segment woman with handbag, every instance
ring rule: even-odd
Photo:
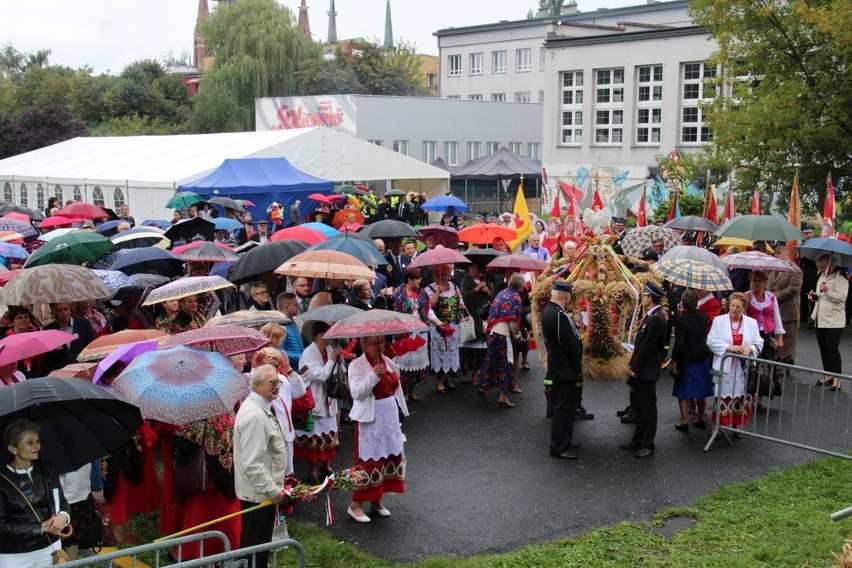
[[[448,374],[459,370],[460,366],[459,351],[459,325],[461,317],[461,312],[465,307],[460,291],[450,279],[452,270],[448,264],[433,266],[433,273],[434,281],[426,288],[426,292],[429,297],[431,307],[440,324],[430,328],[430,356],[431,368],[436,374],[436,390],[442,394],[456,390],[456,386],[450,382]]]
[[[698,417],[693,426],[702,430],[706,427],[705,420],[706,398],[713,395],[713,388],[710,373],[710,353],[706,341],[711,323],[706,313],[698,309],[699,294],[694,290],[687,290],[680,299],[684,311],[674,321],[675,341],[671,350],[673,363],[670,372],[675,378],[672,395],[677,398],[680,412],[680,420],[674,427],[681,432],[689,432],[688,416],[690,401],[696,401]]]
[[[821,359],[826,376],[817,382],[817,386],[826,386],[835,392],[841,389],[841,379],[834,377],[832,373],[842,374],[842,365],[839,344],[846,323],[845,312],[845,304],[849,288],[849,282],[836,267],[836,263],[828,254],[817,259],[817,267],[820,274],[815,290],[808,291],[808,299],[815,304],[812,313]]]
[[[323,337],[330,326],[324,322],[318,321],[313,323],[311,330],[312,343],[305,349],[299,362],[299,369],[306,369],[301,376],[312,393],[315,405],[313,409],[314,425],[311,431],[296,429],[296,436],[294,444],[294,457],[308,462],[308,474],[307,481],[309,485],[318,485],[321,480],[318,476],[318,466],[322,466],[321,473],[326,477],[333,472],[329,462],[334,458],[339,444],[337,430],[337,400],[327,396],[326,385],[342,353],[342,347],[332,347],[329,341]]]
[[[25,420],[18,420],[8,425],[3,432],[3,446],[11,458],[0,474],[0,568],[40,568],[67,561],[67,556],[61,549],[60,537],[67,536],[70,522],[69,506],[61,489],[58,476],[51,465],[39,460],[40,444],[38,424]]]
[[[473,376],[484,361],[487,345],[483,322],[483,310],[486,310],[485,317],[487,317],[487,311],[493,296],[492,291],[488,283],[483,277],[481,267],[473,262],[468,268],[467,272],[460,285],[460,289],[464,303],[472,319],[476,335],[473,339],[462,344],[460,351],[461,367],[461,382],[465,384],[469,382],[468,373]]]

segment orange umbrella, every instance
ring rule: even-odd
[[[340,229],[344,223],[357,223],[360,225],[364,225],[365,217],[361,212],[352,208],[345,208],[338,211],[333,218],[332,225],[335,228]],[[350,219],[350,215],[355,218]]]
[[[97,361],[108,356],[118,347],[125,344],[146,341],[164,339],[169,336],[165,332],[153,329],[147,330],[125,330],[100,337],[89,344],[82,350],[77,358],[77,362],[86,362]]]
[[[274,272],[278,274],[294,277],[299,277],[352,280],[361,278],[372,280],[376,278],[375,273],[361,261],[352,255],[332,250],[313,250],[304,252],[292,257],[277,268]]]
[[[492,223],[480,224],[482,223],[469,226],[459,231],[457,235],[459,241],[477,244],[491,244],[495,238],[501,238],[507,241],[511,241],[517,238],[517,234],[515,230],[509,227]]]

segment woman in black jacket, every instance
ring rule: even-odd
[[[62,491],[57,474],[51,465],[38,460],[40,448],[39,426],[31,421],[19,420],[8,425],[4,431],[2,444],[11,457],[10,463],[0,471],[0,565],[33,568],[53,566],[53,551],[62,549],[58,536],[70,523],[69,506]]]
[[[707,347],[706,342],[711,323],[707,315],[702,311],[697,309],[698,295],[694,290],[687,290],[680,299],[684,312],[675,319],[675,341],[672,350],[673,374],[675,378],[672,396],[677,397],[681,416],[680,421],[674,427],[681,432],[688,432],[689,427],[688,420],[689,405],[691,400],[697,400],[698,418],[693,426],[701,429],[705,428],[704,414],[706,409],[706,397],[714,395],[710,375],[710,360],[711,354]]]

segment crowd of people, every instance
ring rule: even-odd
[[[37,566],[59,547],[58,533],[73,523],[77,536],[90,533],[85,520],[98,519],[94,496],[105,501],[117,541],[134,541],[125,526],[132,515],[160,509],[159,530],[165,535],[272,500],[273,504],[211,527],[228,535],[234,547],[269,542],[275,530],[285,531],[289,506],[283,490],[299,481],[315,487],[343,465],[366,473],[354,491],[346,515],[358,524],[392,516],[384,495],[404,492],[406,463],[401,422],[432,380],[440,399],[465,385],[485,400],[495,390],[499,409],[515,408],[512,398],[523,393],[518,381],[530,368],[527,351],[538,348],[547,353],[547,414],[551,421],[550,456],[575,460],[574,420],[594,417],[582,407],[583,335],[589,324],[571,283],[557,278],[542,316],[539,344],[532,329],[530,296],[539,271],[486,270],[487,256],[470,255],[471,263],[411,267],[417,257],[440,246],[433,235],[421,240],[398,238],[374,239],[387,264],[374,267],[374,279],[328,280],[294,277],[245,284],[232,290],[185,295],[150,308],[140,307],[140,290],[125,290],[120,297],[51,304],[46,312],[33,306],[10,306],[0,320],[0,335],[5,337],[49,328],[73,333],[77,339],[55,350],[0,367],[3,386],[46,375],[71,364],[94,339],[127,329],[155,329],[170,335],[203,328],[212,314],[207,301],[223,306],[220,311],[280,311],[280,318],[259,328],[270,344],[256,352],[232,356],[232,364],[245,378],[246,395],[230,413],[176,426],[146,419],[133,440],[86,468],[59,476],[46,464],[38,465],[39,425],[16,421],[2,435],[10,461],[0,482],[0,566]],[[724,425],[745,426],[767,391],[748,389],[749,369],[724,356],[730,353],[794,362],[799,322],[815,327],[826,376],[819,383],[834,391],[841,389],[840,335],[849,320],[847,305],[849,278],[828,257],[791,263],[787,249],[780,245],[773,254],[791,266],[791,272],[731,274],[735,289],[723,294],[648,282],[641,293],[642,312],[629,365],[630,405],[618,415],[636,428],[630,442],[621,446],[641,459],[653,455],[657,423],[656,384],[669,351],[680,418],[675,429],[707,428],[707,398],[712,396],[711,366],[724,372],[715,411]],[[326,338],[331,322],[310,320],[313,308],[343,303],[363,311],[392,310],[417,317],[429,330],[394,336],[369,335],[348,343]],[[582,251],[582,240],[555,238],[548,224],[539,220],[525,243],[514,243],[518,253],[546,263],[574,257]],[[414,194],[395,200],[365,200],[359,211],[366,223],[388,218],[415,224],[426,222],[422,196]],[[253,241],[262,247],[275,230],[287,224],[283,212],[269,209],[269,221],[226,210],[224,215],[239,219],[245,229],[216,237],[225,244]],[[661,239],[627,262],[637,272],[647,272],[666,250]],[[357,220],[321,207],[308,220],[360,224]],[[477,248],[460,241],[458,253],[480,248],[511,253],[510,244],[500,237]],[[615,219],[607,237],[615,249],[627,233],[623,219]],[[204,204],[189,206],[186,217],[214,217],[217,210]],[[351,459],[337,455],[341,435],[351,435],[355,450]],[[213,267],[209,263],[187,263],[186,275],[208,275]],[[491,213],[476,216],[472,223],[514,224]],[[348,386],[348,396],[330,397],[330,384],[342,379]],[[465,226],[467,220],[450,212],[442,217],[443,226]],[[290,225],[303,222],[298,201],[289,212]],[[183,547],[183,559],[199,555],[198,547]],[[462,324],[472,320],[473,332],[462,341]],[[161,480],[154,467],[157,452],[164,463]],[[121,218],[132,227],[135,222],[125,205]],[[62,545],[93,546],[71,538]],[[59,500],[50,501],[50,489],[59,487]],[[207,554],[218,552],[215,544],[204,547]],[[208,472],[199,484],[199,467]]]

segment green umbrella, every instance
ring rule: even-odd
[[[165,207],[171,209],[176,209],[185,208],[205,201],[198,193],[188,192],[178,192],[168,201]]]
[[[799,241],[803,239],[803,234],[799,229],[782,217],[775,215],[742,215],[729,220],[716,230],[714,234],[720,237],[732,237],[745,239],[753,241]]]
[[[334,192],[340,194],[361,195],[359,196],[369,195],[369,192],[363,190],[356,187],[352,185],[343,185],[335,187]]]
[[[107,238],[97,233],[89,231],[76,231],[51,240],[33,253],[23,267],[28,268],[49,264],[69,264],[78,265],[89,262],[93,262],[116,249],[115,245]]]

